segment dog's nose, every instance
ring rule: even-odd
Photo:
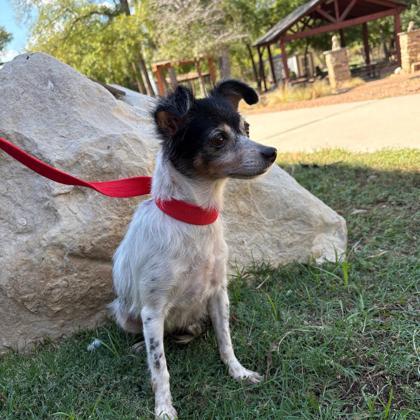
[[[266,159],[270,161],[270,162],[274,162],[277,156],[277,152],[276,148],[270,147],[263,147],[261,151],[261,155]]]

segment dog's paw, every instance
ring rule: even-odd
[[[245,381],[254,384],[261,382],[263,378],[259,373],[249,370],[241,366],[229,369],[230,374],[235,380],[240,381]]]
[[[177,416],[177,412],[173,406],[169,404],[163,404],[165,405],[160,405],[155,407],[155,419],[158,420],[174,420],[178,418]]]

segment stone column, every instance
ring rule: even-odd
[[[404,72],[409,73],[420,70],[420,29],[410,31],[401,33],[398,34],[400,42],[401,54],[401,66]]]
[[[334,89],[339,87],[346,81],[351,80],[351,73],[350,73],[348,56],[346,47],[323,52],[325,56],[328,72],[329,80],[331,85]]]

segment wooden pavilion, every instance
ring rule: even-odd
[[[267,50],[271,73],[274,84],[277,83],[272,54],[270,46],[275,43],[279,43],[281,50],[281,58],[286,81],[290,78],[290,74],[287,61],[286,44],[292,41],[324,33],[339,31],[340,35],[341,46],[345,47],[345,42],[343,29],[352,26],[363,25],[363,41],[366,65],[370,66],[370,56],[368,38],[368,29],[367,22],[390,16],[394,16],[394,27],[397,61],[401,63],[399,43],[397,34],[401,31],[401,25],[400,14],[407,6],[399,0],[311,0],[296,9],[270,29],[267,33],[256,41],[253,46],[257,48],[259,60],[259,76],[258,84],[261,89],[262,82],[266,91],[267,84],[263,61],[263,51]]]
[[[158,94],[163,96],[171,89],[175,89],[177,85],[181,83],[187,85],[193,90],[193,81],[199,81],[201,93],[204,97],[207,91],[206,84],[212,88],[216,82],[216,67],[214,62],[214,58],[209,56],[210,57],[200,57],[192,59],[178,60],[169,61],[171,60],[157,62],[152,64],[152,70],[157,82]],[[196,70],[179,76],[174,68],[179,67],[186,66],[192,67]],[[207,64],[208,72],[204,71],[203,68],[205,64]]]

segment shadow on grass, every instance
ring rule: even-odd
[[[230,285],[232,334],[237,355],[244,365],[265,375],[265,382],[255,386],[237,383],[230,379],[217,354],[215,338],[211,330],[187,346],[180,346],[167,339],[166,344],[174,401],[181,418],[201,419],[344,418],[414,418],[420,414],[416,386],[419,341],[418,314],[420,266],[418,257],[420,176],[415,170],[418,154],[393,154],[359,157],[324,152],[317,155],[285,155],[280,157],[280,164],[303,185],[346,218],[349,231],[349,250],[346,265],[330,263],[322,266],[294,264],[277,269],[262,263],[240,270]],[[49,343],[42,345],[31,355],[9,355],[0,360],[0,419],[52,418],[97,419],[153,418],[153,396],[150,388],[145,356],[131,354],[130,348],[137,338],[127,336],[111,324],[94,331],[82,332],[57,344]],[[95,336],[107,344],[92,353],[85,349]]]

